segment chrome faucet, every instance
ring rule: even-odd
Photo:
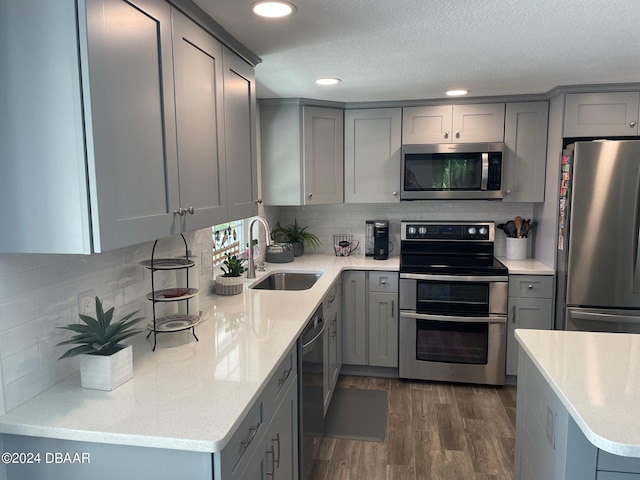
[[[251,279],[255,278],[254,254],[253,241],[253,227],[256,222],[260,223],[264,226],[266,235],[266,245],[267,247],[271,245],[271,230],[269,225],[267,221],[263,217],[257,216],[249,223],[249,265],[248,272],[245,278]]]

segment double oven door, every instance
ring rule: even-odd
[[[422,274],[400,273],[399,377],[403,378],[499,385],[504,384],[505,370],[508,275],[472,275]]]

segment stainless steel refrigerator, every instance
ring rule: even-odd
[[[626,332],[640,333],[640,220],[640,141],[636,140],[576,142],[563,152],[560,193],[558,241],[558,294],[556,327],[571,330]]]

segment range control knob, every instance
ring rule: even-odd
[[[410,235],[415,235],[416,233],[416,228],[412,226],[409,226],[407,229],[407,233]]]
[[[419,227],[419,231],[420,235],[425,235],[427,232],[427,228],[425,227]]]
[[[468,233],[471,235],[475,235],[476,233],[476,229],[475,227],[471,227],[468,229]]]
[[[485,235],[487,234],[487,229],[485,227],[481,227],[479,231],[480,234],[484,236]]]

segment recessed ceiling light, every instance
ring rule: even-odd
[[[341,79],[333,77],[328,77],[324,78],[319,78],[315,80],[315,83],[319,85],[333,85],[337,84],[341,82]]]
[[[462,96],[468,94],[468,90],[460,89],[456,89],[454,90],[450,90],[446,92],[446,95],[451,96]]]
[[[291,14],[295,11],[295,6],[289,2],[281,1],[258,1],[251,6],[254,13],[260,16],[272,18],[275,18],[287,16]]]

